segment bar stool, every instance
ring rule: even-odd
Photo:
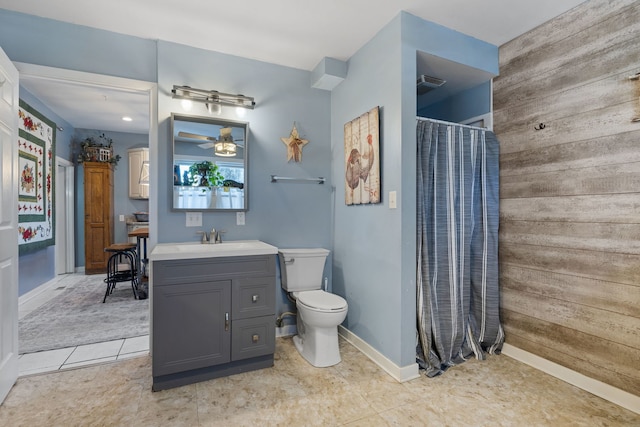
[[[103,250],[112,253],[109,258],[107,265],[107,276],[104,280],[107,286],[103,302],[106,303],[106,297],[112,293],[115,288],[116,283],[130,281],[135,299],[138,299],[137,288],[137,275],[136,268],[138,264],[138,255],[136,251],[136,244],[132,243],[121,243],[117,244],[113,244]],[[119,269],[123,259],[129,265],[129,269]]]

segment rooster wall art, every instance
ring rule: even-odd
[[[355,119],[345,124],[344,129],[345,159],[345,204],[350,205],[380,203],[380,184],[379,139],[379,106]]]

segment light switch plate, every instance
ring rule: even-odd
[[[125,220],[125,216],[121,214],[120,216],[119,214],[119,220],[120,222],[124,222]]]
[[[245,212],[238,212],[237,211],[236,216],[237,225],[245,225]]]
[[[389,209],[396,209],[397,207],[397,196],[396,191],[390,191],[389,194]]]
[[[200,212],[186,212],[186,227],[201,227],[202,225],[202,213]]]

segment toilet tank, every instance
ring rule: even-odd
[[[322,288],[322,276],[327,255],[331,252],[323,248],[314,248],[312,249],[279,249],[279,256],[281,271],[281,279],[282,287],[285,291],[290,292],[313,290],[318,290]]]

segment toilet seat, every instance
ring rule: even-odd
[[[343,298],[337,295],[320,290],[312,290],[314,291],[295,292],[293,293],[298,302],[311,309],[323,311],[340,311],[346,309],[347,303]]]

